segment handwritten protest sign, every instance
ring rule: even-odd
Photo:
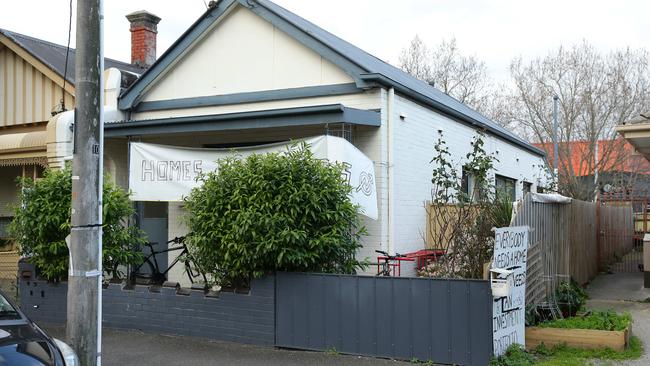
[[[510,291],[508,296],[493,298],[493,338],[494,352],[496,356],[502,355],[512,343],[525,344],[525,307],[527,250],[529,241],[529,227],[523,227],[508,227],[495,229],[495,244],[492,268],[504,269],[513,272],[508,277],[510,284]]]

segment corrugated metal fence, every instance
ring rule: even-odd
[[[511,226],[527,225],[531,227],[530,244],[527,261],[527,287],[526,302],[539,304],[545,301],[549,295],[553,294],[558,283],[572,278],[581,284],[585,284],[595,277],[604,265],[615,259],[613,253],[625,252],[633,245],[633,225],[631,208],[602,205],[592,202],[573,200],[569,204],[555,203],[543,203],[533,202],[532,195],[528,195],[519,204]],[[617,232],[615,236],[603,241],[602,232]]]
[[[276,346],[312,350],[334,350],[345,353],[403,359],[430,360],[437,363],[472,365],[487,365],[492,353],[492,299],[488,281],[475,280],[454,280],[418,278],[375,277],[295,273],[278,273],[276,288]]]

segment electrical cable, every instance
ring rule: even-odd
[[[68,61],[70,46],[71,37],[72,17],[72,8],[73,0],[69,0],[69,18],[68,37],[66,50],[65,61],[63,80],[62,95],[61,101],[62,111],[66,111],[65,104],[65,90],[67,75],[68,65]]]

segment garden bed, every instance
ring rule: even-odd
[[[620,315],[610,311],[598,311],[584,316],[579,316],[542,323],[538,327],[526,327],[526,348],[532,350],[542,344],[546,346],[565,345],[572,348],[589,349],[600,349],[607,348],[617,351],[622,351],[626,349],[630,341],[631,325],[631,317],[627,314]]]

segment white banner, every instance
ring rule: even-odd
[[[529,243],[529,229],[527,226],[509,227],[495,229],[495,243],[492,267],[513,272],[508,279],[510,291],[508,296],[493,299],[493,339],[495,356],[501,356],[511,344],[517,343],[525,346],[525,307],[527,250]]]
[[[129,180],[129,187],[132,192],[132,201],[180,201],[189,194],[191,189],[202,184],[196,178],[202,173],[217,170],[217,159],[235,155],[243,157],[255,153],[284,152],[293,143],[281,143],[234,149],[213,149],[181,147],[143,143],[130,143]],[[331,136],[321,136],[302,140],[310,145],[311,150],[316,158],[345,164],[345,177],[353,189],[351,195],[352,202],[360,206],[361,213],[373,219],[378,219],[376,185],[373,162],[359,150],[343,138]]]

